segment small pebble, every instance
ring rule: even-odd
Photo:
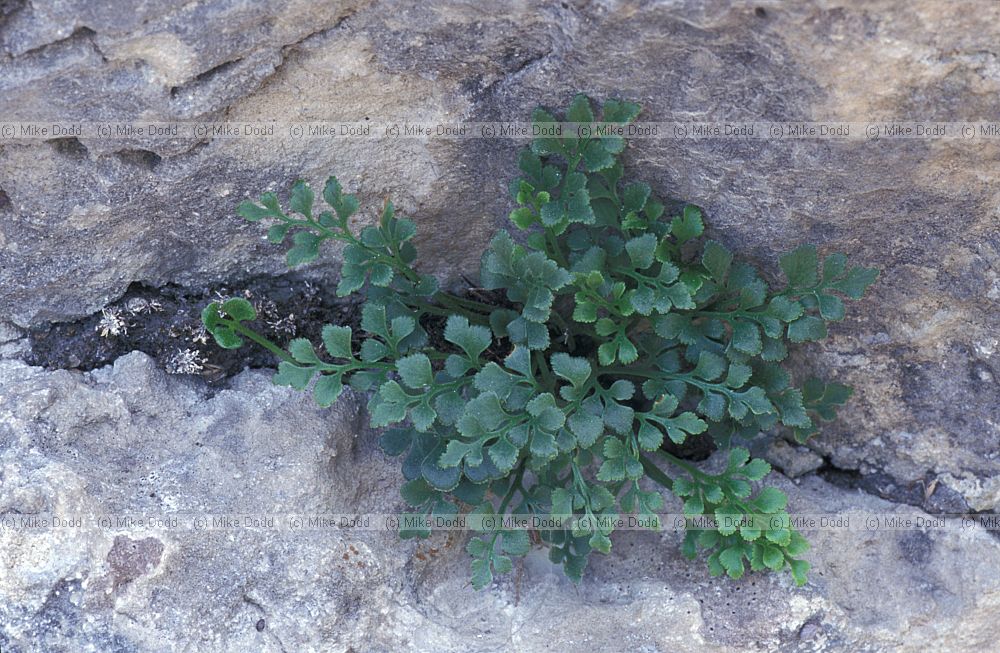
[[[799,634],[799,639],[804,641],[813,639],[821,629],[816,623],[808,622],[801,627]]]

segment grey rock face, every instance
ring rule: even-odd
[[[782,439],[776,439],[767,449],[764,454],[764,458],[783,473],[790,478],[795,478],[815,471],[821,467],[823,463],[822,458],[804,446],[797,446]]]
[[[679,555],[679,533],[618,532],[612,556],[596,556],[581,587],[572,586],[539,550],[528,557],[521,571],[476,594],[469,586],[464,533],[440,534],[425,542],[399,541],[394,534],[372,531],[189,530],[128,523],[106,527],[0,529],[0,641],[6,649],[25,653],[95,649],[123,651],[470,651],[538,650],[761,651],[857,651],[988,650],[1000,597],[1000,542],[981,530],[871,532],[824,529],[805,533],[813,541],[811,582],[797,590],[786,576],[752,574],[739,581],[715,580]],[[308,396],[271,385],[265,372],[245,372],[213,397],[188,380],[166,375],[145,354],[133,353],[93,373],[50,372],[11,361],[0,362],[0,514],[8,517],[45,514],[146,515],[201,512],[214,514],[391,512],[401,507],[397,461],[385,459],[352,398],[327,412],[313,407]],[[811,475],[797,484],[778,476],[793,511],[849,519],[869,510],[891,512],[914,519],[927,514],[836,488]]]
[[[249,3],[98,5],[86,2],[14,3],[0,25],[5,74],[0,79],[0,115],[6,118],[302,120],[399,120],[522,119],[539,103],[561,107],[578,89],[599,97],[619,95],[642,101],[649,119],[873,120],[879,117],[959,121],[997,115],[1000,79],[992,52],[996,8],[972,2],[945,10],[936,3],[881,2],[860,7],[819,0],[805,4],[688,3],[643,7],[625,2],[510,7],[506,12],[486,12],[474,3]],[[805,241],[852,254],[859,263],[883,268],[882,282],[826,343],[805,349],[810,367],[859,389],[849,412],[815,444],[838,467],[882,470],[909,484],[936,479],[982,511],[997,507],[1000,470],[997,389],[1000,284],[993,143],[928,140],[862,141],[634,140],[627,157],[633,171],[650,181],[658,193],[704,206],[716,237],[773,271],[777,254]],[[367,221],[387,194],[418,223],[422,265],[449,281],[475,275],[479,254],[510,208],[505,190],[517,147],[512,141],[211,139],[197,141],[65,139],[0,146],[0,311],[21,326],[88,315],[115,298],[132,282],[191,285],[278,272],[284,263],[256,228],[231,217],[238,200],[268,189],[283,191],[299,176],[320,184],[331,171],[365,199]],[[319,279],[336,275],[335,254],[312,269]]]
[[[1000,110],[1000,70],[995,53],[1000,8],[979,2],[835,2],[527,3],[492,12],[473,2],[110,2],[17,0],[0,4],[0,120],[519,120],[538,104],[562,107],[576,91],[640,100],[646,119],[864,121],[886,118],[951,121],[990,119]],[[69,137],[27,144],[0,141],[0,359],[0,515],[6,511],[288,508],[377,511],[397,506],[398,467],[375,454],[357,405],[325,413],[250,372],[213,397],[200,385],[165,376],[139,354],[90,375],[25,367],[23,329],[93,314],[133,284],[196,286],[278,273],[285,264],[257,227],[233,218],[236,203],[268,189],[283,193],[300,176],[319,185],[332,172],[362,197],[366,222],[387,195],[418,224],[422,266],[450,283],[475,274],[480,253],[510,209],[506,191],[518,146],[513,141],[157,139],[105,140]],[[780,579],[713,583],[677,557],[675,536],[623,534],[578,593],[537,560],[526,569],[520,588],[507,580],[484,595],[470,593],[461,548],[422,562],[415,544],[362,534],[230,539],[226,534],[178,535],[128,528],[118,533],[70,530],[35,536],[0,534],[0,643],[4,650],[156,650],[169,640],[176,650],[307,650],[320,640],[358,649],[466,650],[465,635],[485,650],[621,646],[623,631],[636,650],[745,650],[748,640],[725,639],[736,628],[752,631],[755,650],[861,650],[990,649],[989,614],[997,610],[996,569],[996,540],[983,535],[895,535],[866,540],[817,533],[813,585],[795,592]],[[809,445],[835,466],[890,480],[900,496],[925,495],[926,503],[995,511],[1000,505],[1000,246],[995,141],[634,140],[626,155],[631,173],[650,182],[656,193],[704,206],[713,236],[776,275],[776,255],[807,241],[883,270],[880,282],[825,342],[801,349],[796,365],[856,387],[850,406]],[[841,512],[883,504],[806,477],[789,489],[794,505]],[[336,278],[336,251],[309,270],[317,280]],[[603,622],[638,614],[641,623],[606,629]]]

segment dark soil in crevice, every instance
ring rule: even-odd
[[[349,325],[357,331],[360,318],[360,302],[336,297],[333,288],[305,280],[295,273],[281,276],[257,278],[238,285],[224,285],[195,289],[169,285],[157,289],[134,283],[121,298],[95,314],[71,323],[59,323],[30,331],[31,351],[25,362],[51,369],[72,369],[87,371],[113,363],[117,358],[134,350],[142,351],[158,361],[168,372],[200,376],[210,383],[217,383],[247,368],[273,368],[277,363],[269,352],[251,344],[235,350],[222,350],[202,328],[200,312],[210,302],[238,296],[247,298],[256,306],[259,316],[253,327],[282,346],[294,337],[306,337],[318,341],[322,326],[329,323]]]
[[[930,514],[964,514],[973,512],[959,493],[948,487],[935,481],[936,476],[930,470],[921,478],[907,483],[882,472],[863,474],[857,470],[843,469],[834,465],[828,457],[824,457],[824,464],[815,473],[829,483],[843,489],[858,490],[881,498],[890,502],[909,505],[920,509]]]
[[[932,515],[964,515],[976,519],[980,517],[991,520],[997,511],[977,511],[972,509],[959,492],[936,481],[936,475],[929,471],[921,478],[907,483],[882,472],[863,474],[857,470],[839,468],[831,462],[828,456],[824,456],[824,464],[814,473],[827,482],[844,490],[857,490],[883,499],[892,503],[912,506]],[[979,522],[991,536],[1000,541],[1000,529],[985,523]]]
[[[355,350],[359,349],[364,336],[361,326],[362,297],[339,298],[335,293],[335,284],[307,280],[296,272],[280,276],[256,278],[245,282],[194,289],[173,285],[156,288],[137,283],[132,284],[121,298],[98,312],[73,322],[51,324],[28,332],[31,350],[24,362],[49,369],[67,369],[88,371],[114,363],[117,358],[137,350],[154,358],[162,368],[171,373],[201,377],[211,386],[221,386],[231,377],[248,368],[275,369],[278,361],[265,349],[249,342],[239,349],[223,350],[203,328],[200,312],[211,302],[220,302],[231,297],[244,297],[254,305],[259,317],[249,326],[285,349],[292,338],[307,338],[320,347],[322,327],[327,324],[345,325],[353,328]],[[458,350],[444,339],[445,320],[443,316],[426,314],[420,319],[432,346],[444,352]],[[477,289],[464,294],[467,298],[500,307],[510,306],[502,293]],[[502,361],[511,349],[505,341],[495,342],[483,355],[488,360]]]
[[[695,462],[705,461],[719,448],[713,439],[707,435],[688,438],[684,443],[679,445],[666,438],[661,448],[671,454],[683,459]]]

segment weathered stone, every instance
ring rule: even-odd
[[[822,466],[823,462],[822,458],[804,446],[796,446],[782,439],[775,439],[768,447],[763,457],[775,467],[790,478],[795,478],[817,470]]]
[[[310,399],[273,386],[265,373],[238,376],[232,387],[211,397],[182,378],[166,376],[146,355],[133,354],[95,373],[46,372],[11,362],[0,363],[0,470],[0,514],[5,516],[53,513],[147,517],[190,512],[220,514],[381,512],[397,508],[397,466],[372,456],[372,440],[355,445],[359,414],[349,400],[330,413],[310,405]],[[282,540],[267,532],[186,531],[136,524],[101,529],[92,524],[83,527],[32,531],[5,529],[0,535],[0,556],[6,571],[0,582],[4,628],[0,640],[37,651],[57,650],[61,642],[77,651],[84,643],[127,642],[125,650],[163,651],[163,640],[176,640],[176,648],[225,649],[242,641],[253,650],[274,646],[284,631],[288,650],[303,650],[305,643],[325,639],[345,622],[362,630],[372,601],[387,601],[409,545],[385,534],[311,531]],[[268,613],[269,629],[259,635],[253,626],[271,605],[287,605],[287,614]],[[350,617],[342,609],[362,595],[367,608]],[[55,620],[74,625],[70,630],[46,626]],[[357,474],[355,456],[363,457],[364,475]],[[115,615],[130,617],[115,625]]]
[[[104,527],[89,523],[80,527],[0,530],[0,646],[23,653],[63,650],[177,651],[194,650],[337,650],[490,651],[509,650],[788,651],[805,641],[815,651],[989,651],[1000,601],[1000,542],[980,529],[873,531],[827,528],[804,532],[813,541],[811,582],[797,590],[786,575],[751,574],[738,581],[710,578],[702,561],[689,562],[679,554],[679,532],[617,532],[611,556],[595,556],[583,584],[574,587],[537,549],[521,568],[478,594],[471,589],[464,533],[440,534],[419,544],[377,531],[190,530],[131,523]],[[308,396],[271,385],[265,372],[245,372],[212,397],[191,381],[165,374],[147,357],[136,352],[92,373],[51,372],[10,361],[0,362],[0,516],[4,519],[50,513],[103,515],[384,512],[400,509],[398,465],[378,451],[352,397],[329,412],[315,408]],[[874,511],[927,519],[925,513],[829,485],[813,475],[795,483],[777,474],[774,482],[790,495],[790,511],[850,520]]]
[[[641,100],[648,119],[872,121],[887,118],[951,121],[990,119],[1000,110],[1000,68],[994,55],[1000,7],[972,2],[723,2],[641,5],[630,2],[515,4],[493,13],[474,3],[290,2],[140,3],[0,2],[0,120],[298,120],[405,121],[523,119],[537,103],[563,107],[575,91]],[[983,626],[997,602],[994,580],[973,570],[996,568],[995,541],[978,535],[881,536],[873,542],[820,533],[813,554],[822,573],[807,590],[790,591],[782,580],[757,581],[761,600],[785,611],[754,608],[727,623],[714,600],[734,586],[678,579],[703,578],[652,536],[625,535],[578,595],[537,560],[528,565],[516,607],[508,580],[483,596],[465,589],[464,556],[402,560],[415,546],[388,538],[266,538],[236,543],[217,533],[194,537],[127,530],[117,534],[69,531],[1,540],[0,645],[26,647],[28,629],[44,626],[38,650],[79,649],[82,641],[102,650],[155,650],[177,632],[189,633],[189,648],[305,649],[323,639],[363,650],[371,631],[384,649],[465,650],[457,634],[474,634],[486,649],[584,644],[620,648],[624,629],[601,631],[601,620],[640,613],[642,629],[628,631],[635,649],[746,648],[720,632],[757,625],[761,650],[805,646],[818,650],[905,650],[919,636],[928,649],[989,650]],[[996,510],[1000,503],[1000,339],[1000,251],[995,140],[677,140],[635,139],[626,155],[628,165],[661,195],[703,205],[714,236],[775,274],[777,253],[809,241],[883,270],[881,281],[826,342],[800,349],[795,366],[856,386],[854,399],[810,445],[834,466],[884,480],[885,495],[942,509]],[[299,176],[320,184],[331,171],[362,196],[366,223],[387,194],[418,223],[422,265],[448,282],[474,277],[479,254],[510,208],[504,186],[514,172],[515,142],[479,140],[66,139],[0,145],[0,314],[18,327],[0,326],[0,358],[23,358],[28,345],[19,328],[93,314],[137,282],[195,287],[277,273],[284,266],[277,248],[263,243],[260,230],[231,217],[237,201],[266,190],[284,191]],[[213,398],[198,384],[163,376],[142,356],[90,375],[41,371],[10,360],[0,363],[0,512],[157,508],[238,510],[260,502],[351,510],[395,505],[396,467],[374,456],[368,436],[349,446],[363,418],[350,410],[329,415],[247,373]],[[807,476],[794,500],[840,511],[876,504]],[[655,549],[672,571],[633,581]],[[316,280],[335,277],[336,253],[309,269]],[[118,536],[143,544],[133,560],[114,547]],[[534,623],[536,612],[562,625],[558,635]],[[864,639],[863,619],[878,621],[871,643]],[[244,625],[244,630],[216,632],[219,623]],[[364,555],[365,569],[342,559]]]
[[[514,6],[495,14],[460,2],[413,5],[349,2],[322,8],[309,3],[249,4],[234,0],[202,7],[178,4],[136,9],[79,2],[13,4],[0,28],[0,43],[8,58],[0,85],[0,116],[13,118],[226,119],[238,122],[265,119],[408,120],[523,119],[536,104],[563,105],[576,90],[642,100],[649,118],[863,121],[891,117],[934,120],[968,120],[997,115],[1000,77],[992,48],[997,7],[890,1],[854,7],[835,2],[634,6],[626,1],[591,5]],[[883,470],[909,483],[930,473],[961,487],[991,487],[1000,472],[997,388],[1000,285],[994,162],[998,146],[991,141],[674,140],[636,139],[626,159],[659,193],[705,206],[715,236],[772,270],[778,252],[811,241],[883,269],[882,281],[826,344],[805,348],[811,365],[859,390],[843,420],[827,428],[815,445],[838,467]],[[503,186],[514,171],[515,143],[509,141],[224,139],[193,141],[66,139],[34,144],[6,144],[0,154],[0,309],[20,326],[87,315],[118,297],[131,282],[195,284],[279,272],[283,263],[275,248],[262,243],[260,230],[230,217],[238,200],[268,189],[285,190],[297,176],[319,183],[332,171],[364,197],[367,221],[386,194],[418,222],[424,267],[453,282],[475,274],[479,254],[510,208]],[[986,510],[996,506],[995,493],[973,489],[967,499]],[[333,276],[336,256],[313,267],[317,278]]]

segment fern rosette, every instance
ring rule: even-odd
[[[777,289],[715,240],[703,240],[703,214],[693,205],[669,212],[647,183],[624,180],[622,129],[639,115],[639,105],[610,99],[596,117],[588,98],[575,97],[562,120],[539,108],[531,117],[536,124],[595,125],[590,137],[564,135],[538,138],[517,159],[521,175],[509,186],[516,206],[509,216],[518,236],[500,230],[482,257],[480,284],[499,298],[491,303],[442,291],[434,277],[416,271],[415,226],[386,202],[377,225],[351,230],[359,202],[331,178],[321,194],[329,209],[316,213],[313,193],[303,181],[294,185],[287,214],[272,193],[239,206],[245,220],[271,222],[267,237],[276,244],[291,238],[287,259],[291,267],[313,260],[326,240],[343,242],[343,265],[337,295],[364,295],[360,335],[347,326],[327,325],[319,345],[297,338],[282,349],[251,328],[256,314],[247,300],[235,299],[206,307],[203,322],[222,347],[239,347],[247,338],[271,350],[280,359],[275,383],[312,391],[319,405],[330,406],[347,386],[369,395],[368,410],[386,454],[402,457],[402,497],[420,519],[403,536],[427,536],[436,516],[467,515],[480,530],[468,543],[474,587],[484,587],[535,544],[542,544],[571,579],[581,579],[592,551],[609,553],[617,517],[627,512],[654,529],[665,506],[659,485],[680,498],[689,527],[681,548],[692,559],[704,550],[710,573],[738,578],[749,570],[789,570],[797,583],[805,583],[807,541],[791,527],[784,493],[763,483],[771,466],[749,455],[747,443],[761,432],[785,429],[802,443],[850,397],[850,388],[813,379],[797,384],[783,366],[788,344],[825,339],[828,322],[844,319],[844,299],[860,299],[878,271],[849,265],[845,256],[833,253],[820,260],[814,247],[805,245],[779,258],[786,283]],[[678,455],[677,448],[695,438],[707,438],[729,454],[724,468],[711,473]],[[544,524],[535,531],[508,524]]]

